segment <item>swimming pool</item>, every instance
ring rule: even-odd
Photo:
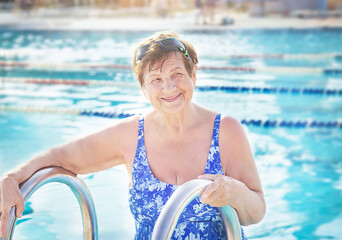
[[[138,40],[151,34],[150,32],[38,31],[1,29],[0,34],[0,106],[5,107],[0,112],[0,176],[39,152],[111,125],[117,118],[87,116],[78,114],[71,114],[70,109],[133,114],[142,112],[148,105],[134,81],[133,74],[127,67],[130,63],[133,47]],[[203,90],[199,88],[195,91],[194,100],[202,105],[227,115],[231,115],[240,120],[270,120],[303,121],[309,119],[326,123],[342,119],[342,96],[338,94],[325,94],[281,93],[279,89],[320,89],[341,90],[342,48],[342,29],[313,29],[309,30],[217,31],[183,31],[181,35],[198,49],[201,70],[197,74],[199,86],[220,86],[239,87],[238,92],[225,89]],[[264,219],[260,224],[244,228],[249,239],[339,239],[342,233],[340,226],[342,222],[342,129],[338,127],[265,127],[249,125],[246,127],[263,185],[268,209]],[[52,184],[44,187],[31,198],[27,212],[16,228],[14,239],[82,239],[82,222],[77,203],[69,191],[58,185]],[[82,176],[92,193],[97,210],[99,226],[99,239],[131,239],[134,235],[134,224],[129,211],[127,196],[128,176],[122,166],[103,172]],[[243,91],[242,87],[253,89],[278,89],[277,92],[267,91]],[[66,80],[63,84],[56,84]]]

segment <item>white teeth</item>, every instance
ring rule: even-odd
[[[175,99],[180,95],[178,94],[177,96],[169,98],[162,98],[166,100],[171,100]]]

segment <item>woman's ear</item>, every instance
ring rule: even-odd
[[[141,90],[146,99],[149,100],[148,97],[147,93],[146,95],[146,91],[143,85],[141,88]]]
[[[195,65],[193,66],[192,77],[194,89],[196,86],[196,82],[197,78],[196,75],[197,69],[197,65]]]
[[[147,90],[144,84],[144,82],[141,87],[141,90],[147,101],[148,100],[149,102],[149,98],[147,92],[146,93]]]
[[[149,100],[147,94],[146,95],[146,90],[144,82],[144,80],[143,78],[140,85],[141,89],[141,90],[146,99]]]

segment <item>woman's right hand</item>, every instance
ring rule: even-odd
[[[20,218],[21,217],[25,207],[24,202],[24,200],[21,192],[19,188],[19,184],[13,177],[9,176],[6,176],[0,180],[0,237],[4,237],[4,236],[6,232],[10,212],[13,206],[17,207],[16,208],[16,217]]]

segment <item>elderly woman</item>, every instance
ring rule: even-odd
[[[136,49],[133,61],[133,70],[144,94],[154,109],[144,115],[135,116],[118,121],[115,125],[97,133],[52,149],[41,155],[34,158],[16,170],[4,176],[0,183],[1,235],[5,231],[11,206],[16,206],[16,216],[21,217],[24,207],[23,199],[18,186],[40,168],[51,166],[59,166],[79,174],[84,174],[104,170],[124,163],[133,180],[129,190],[129,202],[131,211],[135,219],[136,233],[135,239],[150,239],[156,221],[164,205],[179,185],[196,178],[205,178],[213,181],[202,193],[200,198],[193,200],[185,209],[178,221],[172,239],[225,239],[224,226],[217,207],[229,205],[236,209],[241,225],[248,225],[259,222],[265,214],[265,203],[261,183],[246,135],[240,123],[232,117],[223,117],[219,114],[193,103],[192,96],[196,85],[197,55],[192,45],[182,40],[174,32],[160,32],[150,37]]]

